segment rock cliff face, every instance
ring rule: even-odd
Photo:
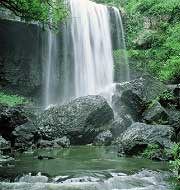
[[[39,103],[43,102],[43,95],[46,78],[46,65],[48,57],[48,34],[47,30],[43,30],[41,27],[36,24],[28,24],[20,21],[0,19],[0,90],[4,90],[9,93],[21,95],[32,98]],[[57,70],[62,71],[62,50],[63,42],[62,27],[59,33],[57,35],[58,50],[58,55]],[[59,84],[63,83],[62,82],[62,72],[58,76]]]
[[[31,95],[36,95],[41,87],[42,76],[41,53],[41,45],[42,37],[41,35],[42,31],[37,25],[33,24],[27,24],[20,22],[13,21],[7,20],[0,20],[0,89],[4,89],[14,93],[21,94],[27,96]]]
[[[33,98],[39,103],[40,101],[44,102],[42,98],[45,87],[46,75],[46,66],[48,58],[48,36],[47,31],[43,31],[41,27],[36,24],[27,24],[23,22],[9,19],[18,19],[6,15],[2,16],[0,13],[0,90],[4,90],[10,93],[15,94],[21,95]],[[57,91],[53,94],[59,94],[59,96],[63,96],[61,93],[64,86],[64,81],[66,80],[66,76],[72,75],[73,71],[73,66],[72,64],[68,70],[69,73],[66,72],[66,68],[69,67],[63,58],[64,54],[69,59],[73,58],[73,51],[64,52],[63,38],[65,37],[63,33],[64,23],[59,25],[59,31],[56,39],[58,48],[56,49],[57,59],[55,67],[56,71],[52,73],[56,79],[58,86],[56,86]],[[113,49],[117,49],[117,40],[115,40],[117,33],[115,26],[115,21],[114,16],[110,15],[112,23],[111,29],[113,45]],[[70,87],[73,90],[73,82]],[[112,12],[111,9],[110,7],[108,11]],[[60,100],[64,98],[59,97]]]

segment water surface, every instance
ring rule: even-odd
[[[174,188],[168,183],[171,173],[169,169],[169,164],[166,162],[156,162],[144,159],[132,158],[121,158],[117,156],[117,150],[113,147],[105,147],[81,146],[79,147],[72,147],[68,149],[58,149],[37,151],[32,154],[28,153],[20,154],[16,155],[16,162],[14,167],[8,167],[0,168],[0,174],[4,181],[7,179],[11,179],[6,182],[0,183],[0,189],[7,190],[11,189],[18,190],[37,190],[50,190],[54,189],[63,190],[69,189],[78,190],[82,189],[85,190],[115,190],[120,189],[127,190],[125,189],[150,190],[170,190]],[[40,155],[53,157],[54,159],[46,160],[40,160],[36,157]]]

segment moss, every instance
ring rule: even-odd
[[[3,104],[7,104],[9,106],[24,105],[30,104],[31,102],[31,101],[24,97],[16,95],[10,95],[3,93],[5,92],[0,92],[0,103]]]

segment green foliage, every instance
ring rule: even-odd
[[[23,97],[15,95],[8,95],[2,92],[0,92],[0,103],[3,104],[7,104],[9,106],[24,105],[32,103],[27,99]]]
[[[166,90],[163,92],[162,93],[159,98],[160,99],[162,99],[166,101],[167,100],[171,100],[175,98],[173,92],[168,90]]]
[[[180,144],[174,144],[173,148],[172,146],[171,152],[173,156],[174,159],[176,159],[180,158]]]
[[[162,92],[159,96],[152,100],[146,103],[148,104],[146,106],[148,109],[154,106],[157,102],[162,101],[169,101],[174,99],[175,98],[173,92],[169,90],[166,90]],[[166,121],[165,121],[161,119],[159,120],[159,124],[161,124],[165,122],[168,122]]]
[[[180,1],[178,0],[171,0],[167,1],[157,0],[131,0],[128,2],[127,9],[128,11],[133,12],[139,12],[144,15],[161,15],[165,15],[177,12],[179,11],[180,3]]]
[[[171,150],[171,154],[173,155],[173,159],[174,160],[170,161],[170,163],[173,168],[178,174],[176,175],[179,175],[180,165],[180,144],[174,144],[173,148]]]
[[[172,161],[170,161],[170,163],[173,168],[177,173],[180,167],[180,158],[178,159],[176,159]]]
[[[180,49],[180,37],[179,33],[180,29],[180,24],[178,23],[172,26],[170,25],[168,29],[167,30],[167,38],[164,45],[165,47],[170,49],[171,52],[176,53],[178,54],[176,55],[179,55]]]
[[[159,146],[155,144],[149,144],[147,148],[146,148],[142,154],[142,156],[146,158],[151,159],[155,156],[156,152],[159,150]]]
[[[143,17],[137,12],[135,13],[131,13],[127,14],[124,22],[125,29],[127,41],[127,47],[129,48],[134,46],[133,41],[137,36],[138,32],[143,28]]]
[[[159,0],[129,0],[126,5],[125,8],[128,14],[126,24],[125,22],[127,37],[127,41],[129,52],[130,60],[136,64],[137,69],[149,72],[160,79],[162,81],[167,81],[178,82],[180,78],[180,34],[179,36],[180,26],[179,22],[180,18],[180,1],[178,0],[165,1]],[[136,41],[139,37],[143,38],[145,46],[137,47]],[[144,24],[144,18],[146,18],[149,22],[151,24],[149,29],[142,29]],[[147,32],[148,30],[152,30],[155,32],[150,34],[152,36],[143,36],[142,34]]]
[[[156,98],[151,101],[147,103],[147,107],[148,109],[154,106],[157,102],[158,100],[159,102],[159,97]]]
[[[171,56],[173,57],[169,57],[171,58],[167,60],[165,64],[164,64],[159,72],[159,77],[161,80],[162,81],[166,81],[175,79],[176,80],[177,78],[177,82],[180,77],[180,56]]]
[[[50,26],[56,26],[59,21],[66,17],[67,13],[67,10],[66,5],[65,5],[63,0],[56,0],[58,1],[50,0],[1,0],[0,3],[0,7],[6,8],[13,12],[15,15],[21,17],[21,19],[25,20],[26,21],[39,21],[40,23],[47,24]]]

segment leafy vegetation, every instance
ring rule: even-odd
[[[166,90],[162,92],[159,96],[152,100],[147,103],[147,108],[151,108],[155,104],[158,102],[165,101],[169,101],[175,99],[173,92],[169,90]]]
[[[172,149],[171,152],[172,156],[173,154],[173,159],[174,160],[170,161],[170,163],[175,171],[177,172],[177,176],[179,176],[180,175],[179,171],[180,173],[180,144],[175,144]]]
[[[175,98],[173,92],[168,90],[166,90],[160,94],[159,99],[162,99],[166,101],[167,100],[171,100]]]
[[[23,97],[16,95],[8,95],[2,92],[0,92],[0,104],[7,104],[9,106],[24,105],[32,103],[27,99]]]
[[[147,148],[146,148],[142,154],[142,156],[149,159],[153,159],[155,156],[157,151],[159,151],[159,146],[155,144],[149,144]]]
[[[60,0],[56,1],[52,0],[1,0],[0,3],[0,7],[6,8],[7,9],[14,13],[17,16],[22,17],[20,18],[26,21],[37,21],[44,24],[47,24],[52,27],[52,26],[56,26],[59,21],[66,17],[67,13],[67,7],[64,2],[66,1]]]
[[[180,32],[180,25],[178,21],[180,20],[180,1],[178,0],[163,1],[159,0],[129,0],[126,4],[125,8],[127,13],[126,24],[125,22],[127,37],[127,42],[129,51],[129,55],[132,62],[138,69],[147,71],[158,77],[162,81],[168,81],[177,82],[180,78],[180,39],[179,30]],[[144,34],[149,33],[149,36]],[[142,37],[144,41],[142,43]]]
[[[127,7],[128,11],[133,12],[134,12],[138,11],[144,15],[145,15],[149,16],[154,15],[158,16],[164,14],[168,14],[177,13],[177,12],[179,9],[180,2],[177,0],[161,1],[163,0],[131,0],[127,2]]]

